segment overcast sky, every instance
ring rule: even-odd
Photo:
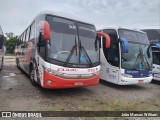
[[[8,32],[12,32],[18,35],[27,27],[38,13],[44,10],[50,10],[62,12],[72,14],[78,17],[84,18],[88,19],[94,23],[97,29],[107,27],[118,26],[128,28],[160,28],[160,0],[0,0],[0,25],[1,25],[4,32],[4,33]]]

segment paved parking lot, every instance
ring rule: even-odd
[[[32,86],[29,79],[22,71],[17,68],[15,64],[14,57],[5,57],[5,64],[3,69],[0,73],[0,111],[8,111],[12,110],[17,111],[59,111],[93,111],[91,110],[98,111],[155,111],[160,111],[160,82],[154,82],[147,84],[142,84],[126,86],[118,86],[107,82],[101,81],[99,85],[90,87],[71,89],[62,89],[54,90],[44,89],[39,86]],[[67,118],[70,119],[89,119],[93,120],[98,118]],[[100,118],[105,120],[108,118]],[[66,119],[64,118],[57,118],[60,119]],[[117,117],[112,119],[118,119]],[[52,118],[47,118],[50,119]],[[147,118],[150,119],[152,118]],[[159,118],[154,118],[157,119]]]

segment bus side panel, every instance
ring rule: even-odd
[[[160,81],[160,65],[153,64],[153,80],[155,80]]]
[[[43,83],[44,77],[43,79],[44,69],[43,71],[44,67],[44,63],[45,61],[43,60],[47,58],[43,57],[42,57],[39,51],[38,45],[39,43],[38,44],[40,30],[41,28],[41,21],[44,21],[45,19],[45,15],[43,15],[41,16],[37,18],[36,17],[34,29],[35,30],[34,33],[34,40],[32,40],[32,53],[31,58],[37,69],[36,75],[34,76],[36,76],[35,81],[41,85],[43,88]],[[47,65],[51,66],[50,65],[49,62]],[[44,50],[43,52],[45,52]]]
[[[19,60],[19,64],[21,69],[24,70],[23,61],[23,50],[22,45],[20,45],[20,49]]]
[[[119,75],[119,68],[111,65],[108,63],[104,55],[103,49],[100,49],[101,59],[101,66],[100,79],[102,79],[109,82],[116,84],[118,83]]]

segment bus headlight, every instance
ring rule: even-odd
[[[58,74],[58,72],[49,68],[44,68],[47,72],[51,74],[56,75]]]
[[[133,76],[128,74],[122,74],[124,73],[120,74],[124,77],[133,78]]]
[[[46,71],[50,73],[51,71],[51,69],[49,68],[45,68]]]
[[[99,70],[96,72],[92,74],[96,75],[100,74],[100,70]]]

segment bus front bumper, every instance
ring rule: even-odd
[[[44,81],[43,86],[44,88],[53,89],[69,88],[75,88],[79,87],[92,86],[97,85],[99,83],[99,79],[100,75],[99,74],[94,76],[94,77],[82,79],[70,79],[62,78],[58,76],[56,76],[47,72],[48,71],[44,71]]]
[[[152,81],[152,76],[148,77],[142,78],[134,78],[120,77],[122,78],[118,81],[118,85],[129,85],[136,84],[149,83]]]
[[[154,77],[153,75],[153,80],[160,81],[160,77]]]

